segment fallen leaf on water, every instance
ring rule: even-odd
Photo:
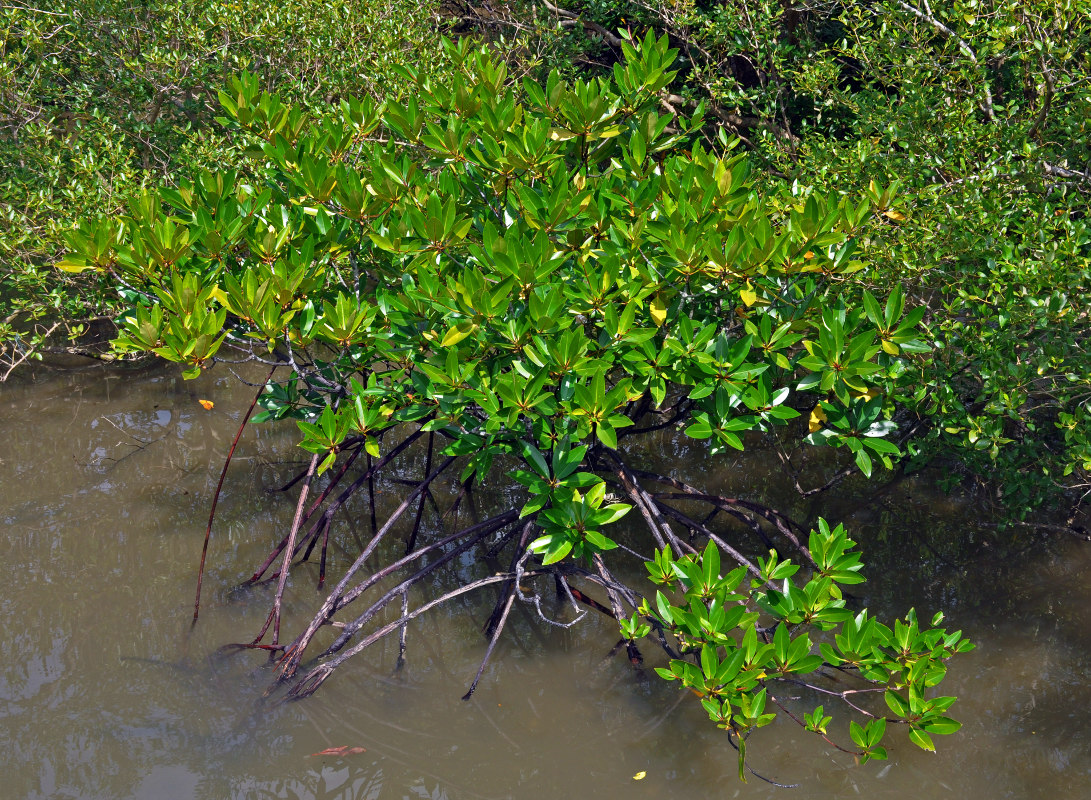
[[[341,746],[337,747],[331,747],[310,755],[313,757],[322,756],[334,756],[341,757],[359,754],[366,752],[365,748],[357,746]]]
[[[645,778],[647,773],[644,771],[640,771],[633,776],[633,780],[637,780],[637,781],[641,780]]]
[[[203,399],[198,400],[202,407],[207,410],[211,410],[214,406],[214,402],[209,400]]]

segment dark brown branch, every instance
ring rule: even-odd
[[[352,448],[350,455],[345,461],[338,472],[329,483],[312,503],[303,519],[305,525],[325,501],[333,490],[342,480],[355,461],[362,449],[363,437],[356,437],[343,442],[340,446],[340,452]]]
[[[493,632],[483,658],[475,676],[467,692],[462,696],[462,700],[468,701],[476,689],[480,679],[506,623],[515,598],[514,583],[508,589],[501,614]]]
[[[621,480],[623,488],[632,500],[645,520],[647,526],[656,542],[657,547],[661,550],[668,546],[664,534],[665,525],[661,526],[653,511],[655,503],[648,503],[640,487],[631,471],[616,454],[610,453],[617,466],[616,473]],[[681,556],[681,550],[675,545],[675,556]]]
[[[457,519],[458,509],[463,499],[471,493],[474,477],[472,474],[462,483],[459,492],[448,509],[442,513],[440,517],[441,521],[445,519],[449,515],[453,514],[455,519]]]
[[[658,423],[644,427],[636,428],[624,428],[618,431],[618,437],[622,438],[626,436],[653,432],[667,428],[677,423],[687,417],[692,407],[687,398],[680,401],[673,414],[663,422]]]
[[[421,494],[413,525],[412,530],[407,542],[406,549],[407,554],[413,551],[416,546],[416,542],[422,518],[426,500],[429,495],[428,490]],[[427,476],[431,469],[434,447],[434,432],[429,432],[427,453],[424,471],[424,475]]]
[[[281,679],[289,677],[295,672],[304,651],[317,631],[332,615],[342,603],[342,596],[352,579],[375,549],[418,495],[427,489],[430,483],[457,459],[453,456],[448,458],[406,497],[349,568],[306,629],[287,650],[281,662]],[[355,482],[354,486],[362,485],[363,477]],[[376,469],[383,465],[384,459],[380,459]]]
[[[370,514],[371,529],[374,536],[378,529],[377,523],[376,512],[374,478],[375,473],[372,467],[372,457],[370,453],[367,454],[367,479]]]
[[[587,30],[599,35],[607,44],[616,49],[621,49],[622,39],[597,23],[582,18],[577,14],[552,4],[547,0],[542,0],[544,7],[558,16],[576,22]]]
[[[588,606],[613,619],[618,619],[612,611],[608,608],[576,588],[567,583],[567,579],[562,579],[566,585],[570,594],[578,601]]]
[[[715,542],[717,546],[738,563],[743,566],[757,578],[762,581],[762,571],[748,559],[707,527],[667,504],[657,501],[657,505],[666,513],[688,527]]]
[[[430,552],[434,551],[465,537],[472,537],[438,559],[406,578],[373,603],[370,607],[350,623],[346,624],[337,639],[322,653],[323,657],[339,650],[393,598],[432,572],[455,558],[494,531],[518,519],[516,510],[510,510],[445,538],[433,544],[407,555],[377,572],[345,594],[337,609],[343,608],[356,600],[370,588],[386,577]]]
[[[653,495],[656,499],[686,499],[699,501],[723,508],[740,507],[758,515],[775,526],[810,563],[814,563],[809,551],[792,529],[805,532],[804,528],[785,514],[761,504],[736,498],[707,494],[679,480],[643,470],[633,470],[637,477],[657,482],[680,490],[684,496],[669,493]]]
[[[613,614],[618,622],[625,618],[617,583],[607,569],[600,553],[596,553],[591,560],[603,581]],[[644,661],[634,641],[628,640],[626,647],[630,662],[634,668],[639,668]],[[631,604],[635,605],[631,596],[629,600]]]
[[[380,628],[334,659],[317,667],[293,686],[288,693],[289,699],[300,699],[314,693],[338,666],[408,622],[436,607],[455,598],[481,588],[508,580],[511,576],[506,573],[479,579],[459,587],[427,603]],[[524,577],[545,574],[541,570],[524,573]]]
[[[292,556],[293,560],[306,545],[301,561],[307,561],[321,534],[325,533],[327,538],[331,522],[330,517],[324,515],[317,525],[312,527],[304,537],[297,542]],[[362,447],[357,446],[337,474],[313,502],[302,520],[302,524],[307,523],[332,491],[338,485],[361,451]],[[287,534],[274,548],[264,562],[245,584],[247,585],[257,582],[288,544],[289,538]],[[305,470],[285,487],[289,487],[308,474]],[[279,572],[273,574],[272,578],[279,577]],[[325,546],[323,552],[323,563],[324,565]]]
[[[326,508],[322,516],[312,525],[302,541],[307,541],[317,534],[320,525],[327,524],[332,517],[359,488],[365,480],[369,480],[424,433],[419,430],[408,436],[389,453],[371,465],[365,473],[359,477],[337,497],[335,501]],[[274,550],[266,560],[244,585],[249,585],[258,581],[287,543],[286,537]]]

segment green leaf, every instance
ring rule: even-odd
[[[609,505],[602,509],[607,515],[600,520],[599,524],[604,525],[612,524],[622,518],[631,510],[632,506],[627,504],[622,504],[618,503]]]
[[[873,465],[870,457],[863,448],[856,450],[855,457],[856,463],[865,477],[870,478],[872,473],[872,469]]]
[[[859,747],[866,750],[867,744],[867,738],[864,728],[855,721],[850,721],[850,736],[853,742]]]
[[[889,690],[884,693],[884,698],[889,708],[898,716],[902,718],[908,718],[910,711],[908,702],[893,690]]]
[[[607,447],[613,449],[617,449],[617,436],[613,427],[608,423],[598,423],[595,428],[596,436],[601,443]]]
[[[331,451],[322,461],[318,466],[315,474],[321,475],[331,466],[335,463],[337,454],[335,452]]]
[[[931,752],[935,752],[935,746],[930,736],[925,732],[917,728],[910,729],[909,737],[912,742],[922,749]]]
[[[920,723],[922,728],[931,734],[946,735],[952,734],[956,732],[962,727],[962,723],[950,718],[942,716],[930,717]]]
[[[539,476],[548,480],[550,476],[549,468],[544,456],[534,445],[522,440],[520,443],[522,453],[524,457]]]

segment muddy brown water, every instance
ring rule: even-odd
[[[750,739],[750,762],[760,773],[800,788],[782,790],[753,778],[740,784],[733,752],[695,703],[655,677],[639,681],[622,657],[603,662],[617,633],[594,615],[570,630],[550,629],[519,608],[473,699],[461,701],[485,648],[480,629],[490,598],[451,605],[410,625],[406,665],[396,671],[396,639],[356,657],[308,701],[277,705],[260,702],[269,677],[260,655],[217,657],[218,646],[252,637],[267,614],[268,592],[232,592],[291,521],[292,497],[266,491],[303,466],[290,429],[263,425],[246,431],[222,495],[200,623],[190,630],[195,569],[210,499],[227,448],[252,392],[222,370],[185,383],[169,368],[137,371],[40,368],[0,388],[0,798],[591,798],[718,798],[1091,797],[1091,611],[1091,544],[987,532],[973,503],[940,495],[924,480],[907,482],[873,503],[828,500],[825,514],[844,517],[864,547],[870,577],[857,600],[885,612],[947,610],[949,626],[965,629],[979,649],[953,661],[944,690],[961,698],[953,710],[965,727],[940,741],[939,754],[921,753],[896,728],[888,737],[890,760],[861,765],[779,720]],[[792,502],[774,458],[759,453],[717,463],[667,437],[655,445],[705,481]],[[287,631],[318,603],[314,568],[305,565],[289,582]],[[359,506],[338,527],[332,569],[345,565],[365,513]],[[337,745],[366,749],[344,757],[312,755]],[[833,735],[847,741],[845,716],[838,711]],[[454,568],[469,576],[476,567],[465,560]],[[388,501],[399,489],[381,486]]]

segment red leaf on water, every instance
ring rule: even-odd
[[[331,747],[310,755],[313,757],[322,756],[334,756],[341,757],[359,754],[366,752],[365,748],[357,746],[341,746],[337,747]]]

